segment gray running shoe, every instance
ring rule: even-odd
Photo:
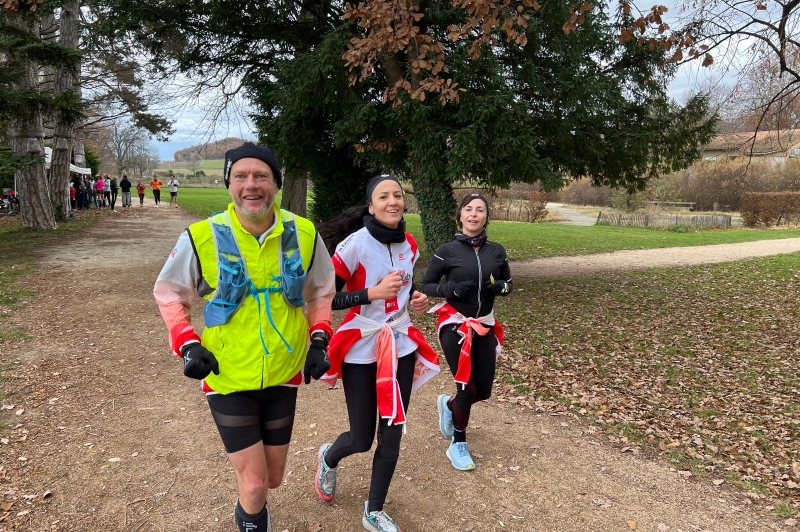
[[[318,495],[324,502],[331,502],[335,496],[336,484],[338,467],[334,468],[329,467],[325,462],[324,457],[327,451],[333,444],[327,443],[321,446],[318,452],[318,466],[315,478],[315,487]]]
[[[366,530],[374,532],[402,532],[398,525],[383,511],[372,512],[368,512],[368,501],[365,501],[364,513],[362,517],[362,524]]]

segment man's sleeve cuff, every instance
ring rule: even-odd
[[[196,333],[191,325],[185,322],[182,322],[173,327],[170,333],[170,347],[173,353],[178,357],[182,357],[181,350],[186,345],[194,343],[200,343],[201,339]]]
[[[329,338],[333,336],[333,332],[330,326],[327,322],[317,322],[310,327],[309,334],[310,338],[315,332],[320,331],[325,332]]]

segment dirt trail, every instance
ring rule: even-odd
[[[6,501],[15,501],[0,530],[61,531],[236,531],[231,518],[236,484],[198,385],[182,376],[178,360],[168,352],[166,332],[151,295],[153,282],[180,231],[194,220],[176,209],[150,207],[106,218],[78,240],[45,251],[37,274],[23,286],[37,293],[36,299],[8,319],[28,329],[33,339],[13,345],[2,359],[19,361],[5,386],[4,413],[11,421],[0,443],[0,483]],[[549,414],[492,399],[475,407],[469,442],[478,466],[471,474],[455,471],[444,456],[446,443],[437,430],[435,396],[452,388],[450,376],[444,371],[413,397],[402,453],[386,509],[407,532],[644,530],[651,531],[744,531],[785,529],[783,522],[753,508],[744,494],[704,481],[687,480],[662,462],[644,459],[611,444],[601,432],[576,418]],[[317,447],[343,431],[347,420],[342,390],[315,384],[301,389],[293,441],[284,485],[270,493],[274,531],[361,531],[360,516],[368,489],[370,454],[348,458],[342,465],[336,503],[328,506],[317,499],[313,486]],[[200,304],[195,306],[195,323],[200,323]],[[553,262],[560,272],[566,258]]]

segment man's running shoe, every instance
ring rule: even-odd
[[[374,532],[402,532],[398,525],[383,511],[369,512],[368,509],[368,501],[365,501],[364,513],[362,517],[362,524],[366,530]]]
[[[335,498],[336,483],[338,467],[334,468],[329,467],[325,462],[324,458],[327,451],[333,444],[327,443],[321,446],[318,452],[318,466],[315,478],[315,487],[319,497],[326,502],[330,502]]]
[[[440,430],[444,437],[448,438],[452,438],[454,429],[453,420],[453,415],[447,404],[451,397],[451,396],[443,394],[437,398],[437,406]]]
[[[470,455],[467,442],[452,442],[446,452],[446,456],[450,459],[451,463],[456,470],[467,471],[474,470],[476,466]]]

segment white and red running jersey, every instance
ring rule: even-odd
[[[400,315],[404,313],[410,300],[414,264],[419,258],[418,245],[411,234],[406,233],[406,240],[401,243],[383,244],[370,235],[365,227],[350,235],[338,245],[333,260],[336,275],[346,280],[347,291],[357,291],[377,285],[386,275],[398,270],[402,279],[402,286],[397,296],[389,300],[374,301],[369,304],[352,307],[344,322],[352,318],[352,313],[359,314],[373,321],[380,323],[390,321],[395,314]],[[349,350],[344,361],[350,363],[371,363],[376,361],[376,346],[369,344],[375,342],[374,334],[372,337],[358,340]],[[417,349],[417,344],[407,336],[395,331],[395,340],[399,357],[409,354]]]

